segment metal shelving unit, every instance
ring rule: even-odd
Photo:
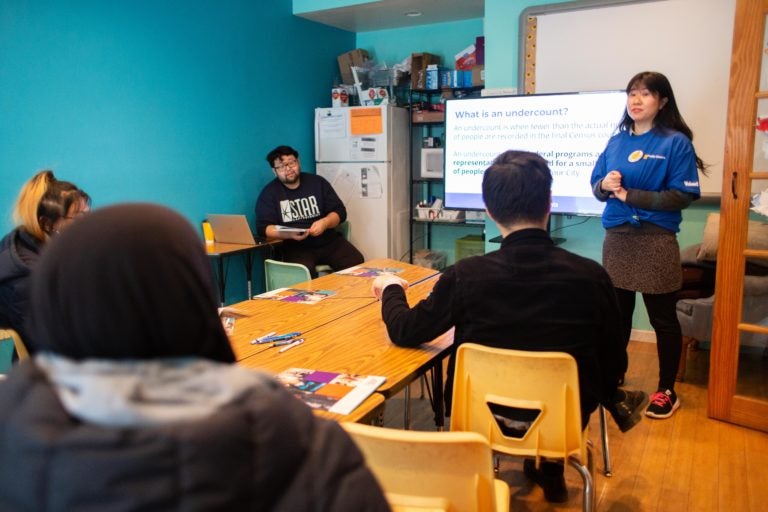
[[[421,159],[421,150],[425,147],[424,142],[428,137],[433,137],[440,142],[439,148],[443,148],[444,120],[444,111],[439,109],[445,96],[460,97],[476,95],[483,87],[477,87],[430,90],[408,89],[408,99],[411,111],[410,113],[409,134],[411,157],[410,203],[411,207],[410,226],[409,261],[413,263],[415,252],[421,249],[431,249],[434,226],[454,226],[484,228],[484,223],[460,221],[456,222],[436,221],[416,217],[416,206],[423,201],[431,202],[430,197],[444,197],[444,178],[421,177],[420,171]]]

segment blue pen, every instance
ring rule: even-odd
[[[261,344],[269,342],[268,339],[272,336],[276,334],[276,333],[277,332],[273,331],[267,334],[257,338],[251,341],[251,344]]]
[[[261,338],[263,343],[280,341],[284,340],[288,340],[300,335],[302,333],[297,331],[295,332],[288,333],[280,335],[270,336]]]

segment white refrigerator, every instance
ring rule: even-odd
[[[315,112],[315,157],[317,174],[327,179],[346,206],[352,244],[360,250],[366,260],[385,257],[398,260],[407,255],[408,248],[410,206],[409,187],[410,162],[408,113],[406,109],[390,106],[317,108]]]

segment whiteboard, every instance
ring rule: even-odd
[[[658,71],[669,77],[681,114],[694,133],[694,145],[699,156],[709,165],[709,176],[701,179],[702,195],[719,196],[721,191],[731,53],[735,0],[668,0],[625,2],[611,6],[609,1],[570,2],[566,6],[554,4],[529,8],[521,16],[521,33],[529,16],[537,16],[535,59],[535,93],[624,89],[632,76],[641,71]]]

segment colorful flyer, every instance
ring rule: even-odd
[[[350,275],[360,277],[375,277],[388,274],[390,275],[400,273],[404,269],[398,268],[380,268],[359,266],[355,266],[336,272],[336,274],[343,275]]]
[[[306,304],[315,304],[336,293],[330,290],[306,290],[287,288],[280,288],[255,296],[254,299],[260,299],[277,300],[285,302],[290,302]]]

